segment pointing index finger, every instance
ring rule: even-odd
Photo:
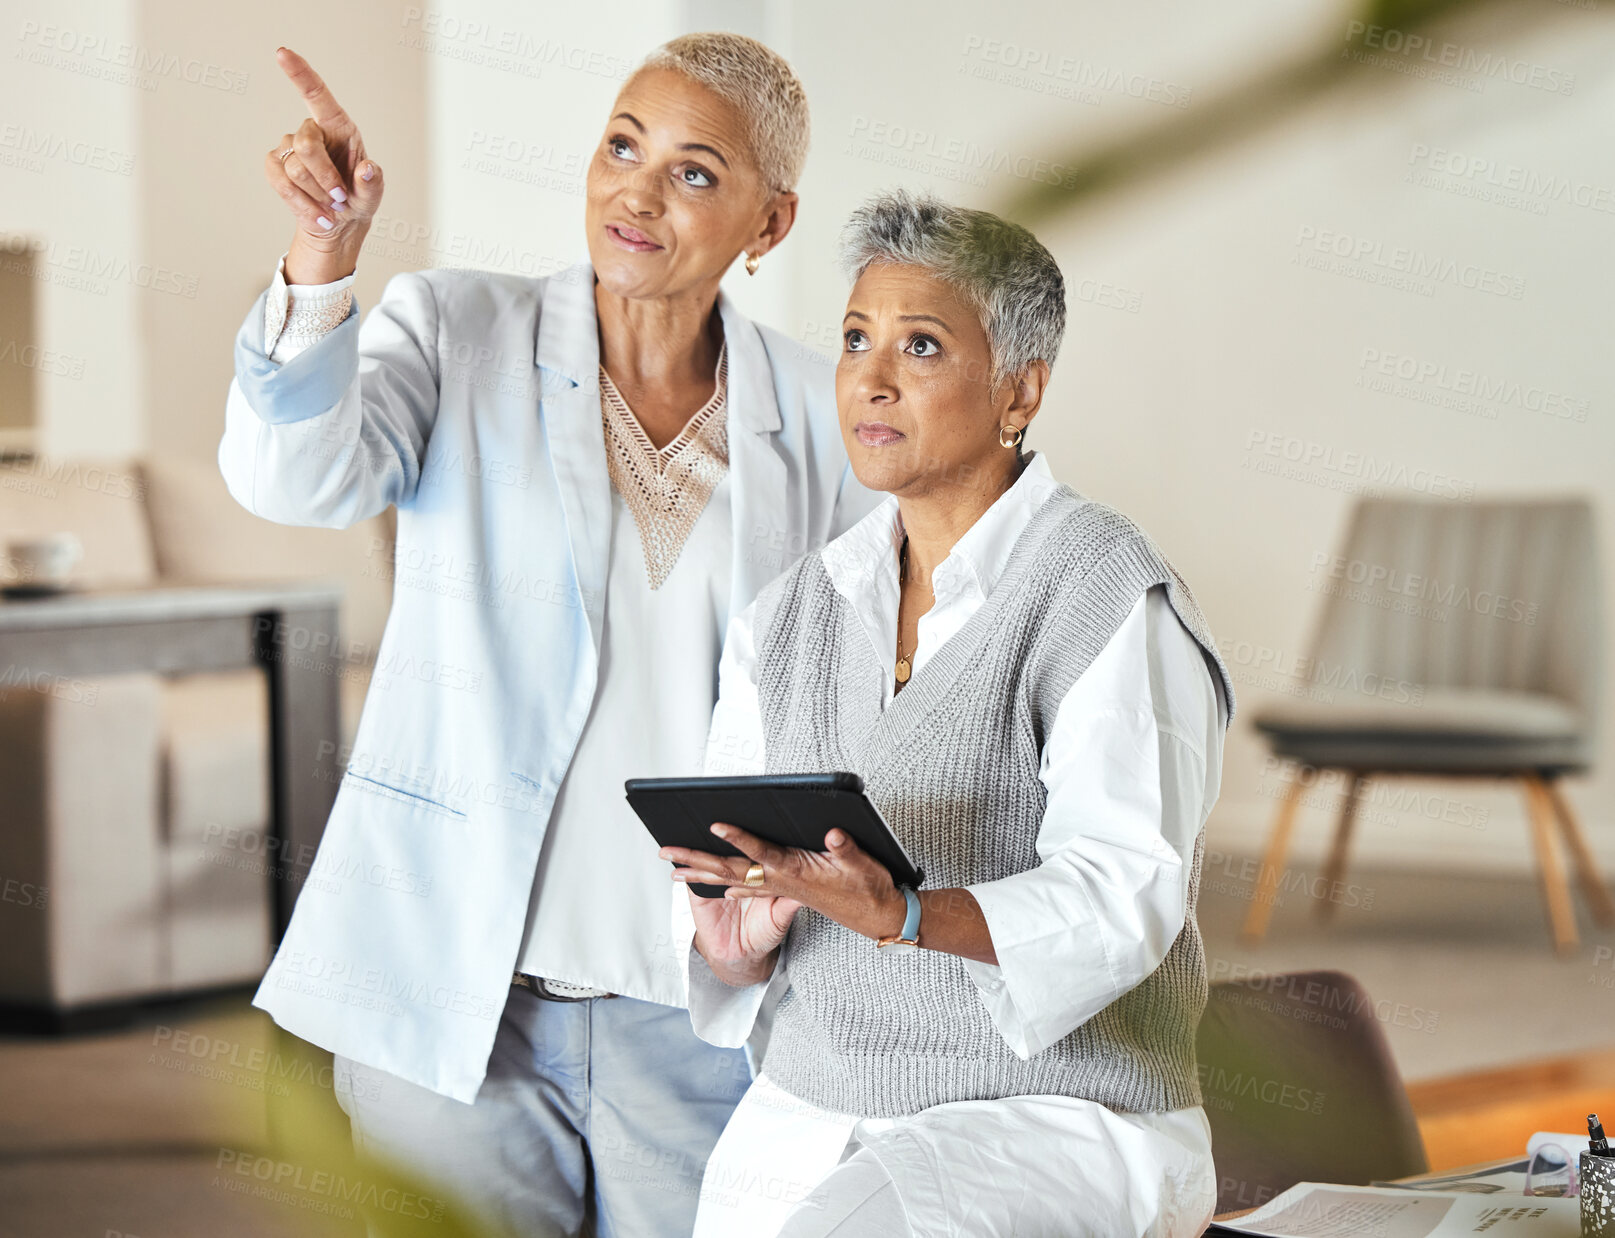
[[[335,99],[321,78],[303,57],[290,49],[282,47],[277,52],[277,60],[286,76],[299,91],[312,118],[322,127],[340,122],[352,123],[345,111]]]

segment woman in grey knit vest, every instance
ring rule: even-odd
[[[760,1071],[713,1152],[703,1183],[697,1238],[737,1235],[1193,1235],[1208,1222],[1216,1192],[1193,1039],[1206,994],[1205,958],[1194,916],[1205,819],[1216,797],[1233,689],[1189,588],[1143,531],[1121,514],[1054,481],[1044,457],[1022,450],[1026,428],[1039,411],[1065,325],[1063,280],[1050,254],[1028,231],[988,214],[892,192],[858,210],[846,229],[842,258],[853,280],[836,383],[842,432],[858,480],[891,496],[867,518],[769,586],[729,629],[708,755],[708,773],[854,771],[926,878],[924,891],[902,888],[839,829],[816,852],[775,847],[727,824],[712,827],[747,858],[666,848],[676,880],[728,886],[724,899],[676,898],[696,1032],[716,1045],[767,1044]]]

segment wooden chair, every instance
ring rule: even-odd
[[[1316,574],[1324,598],[1314,641],[1291,698],[1260,710],[1254,721],[1277,756],[1298,763],[1303,777],[1286,782],[1244,933],[1248,942],[1262,939],[1272,912],[1305,777],[1314,771],[1343,770],[1349,783],[1324,871],[1318,913],[1326,918],[1333,905],[1326,893],[1343,879],[1357,806],[1371,778],[1403,775],[1514,779],[1524,791],[1536,858],[1555,947],[1567,954],[1578,942],[1573,910],[1554,832],[1562,835],[1593,918],[1600,924],[1615,922],[1615,908],[1558,780],[1589,767],[1593,753],[1601,652],[1598,568],[1592,510],[1582,499],[1459,504],[1398,498],[1363,500],[1355,509],[1343,550]]]

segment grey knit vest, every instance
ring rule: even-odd
[[[818,554],[810,555],[759,595],[756,618],[760,700],[769,772],[853,771],[863,776],[868,793],[933,889],[998,880],[1038,866],[1036,843],[1047,793],[1039,778],[1040,755],[1063,697],[1151,585],[1166,584],[1169,601],[1220,676],[1232,715],[1233,687],[1190,589],[1145,534],[1118,512],[1062,486],[1039,507],[1020,536],[996,585],[966,626],[937,651],[883,712],[883,670],[849,607],[834,588]],[[871,941],[806,908],[797,915],[784,947],[791,983],[778,1009],[764,1069],[785,1090],[827,1110],[872,1117],[906,1116],[940,1103],[1021,1095],[1064,1095],[1090,1099],[1122,1112],[1162,1112],[1201,1103],[1193,1041],[1207,993],[1204,951],[1195,916],[1204,835],[1196,841],[1185,926],[1159,967],[1144,981],[1056,1043],[1023,1062],[1001,1040],[959,957],[929,950],[883,958]]]

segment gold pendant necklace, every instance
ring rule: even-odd
[[[898,685],[907,684],[911,674],[911,658],[902,654],[901,622],[902,610],[902,587],[907,575],[907,552],[908,540],[906,534],[900,550],[900,594],[898,624],[899,628],[895,674]]]

